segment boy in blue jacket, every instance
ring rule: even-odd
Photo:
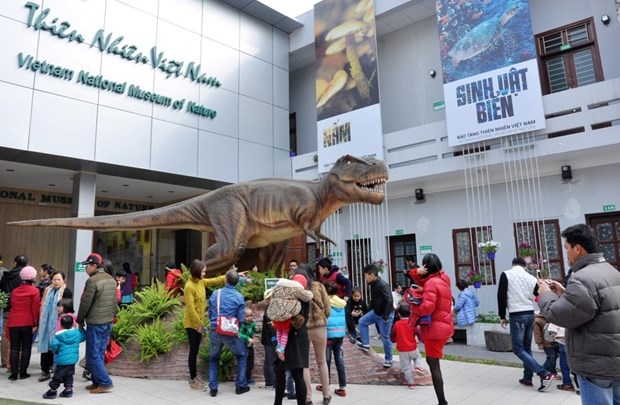
[[[57,332],[51,343],[51,349],[55,355],[56,368],[52,378],[49,384],[50,389],[42,397],[49,400],[57,397],[57,390],[61,383],[64,385],[64,389],[58,396],[68,398],[73,396],[73,377],[75,373],[75,365],[79,359],[79,346],[86,338],[84,329],[73,328],[74,318],[70,315],[63,315],[60,322],[63,329]]]

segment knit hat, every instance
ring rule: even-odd
[[[295,274],[292,280],[299,282],[304,288],[307,286],[307,281],[306,277],[300,274]]]
[[[27,281],[28,280],[33,281],[36,279],[37,273],[36,269],[34,267],[30,266],[25,266],[20,272],[20,276],[21,280]]]

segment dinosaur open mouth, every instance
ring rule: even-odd
[[[356,184],[358,187],[363,189],[366,191],[376,192],[377,193],[384,194],[384,186],[388,179],[384,178],[380,178],[378,179],[374,179],[367,182],[357,183]]]

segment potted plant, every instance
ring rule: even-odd
[[[532,260],[532,256],[536,256],[536,249],[531,246],[528,242],[522,242],[519,244],[518,251],[518,256],[524,258],[527,264],[530,264]]]
[[[372,264],[373,264],[377,267],[379,274],[382,274],[384,271],[384,267],[386,263],[383,259],[379,259],[377,260],[372,260]]]
[[[478,270],[474,269],[468,273],[467,274],[468,279],[471,284],[476,288],[480,288],[481,286],[482,281],[484,281],[484,277],[482,275]]]
[[[489,259],[490,260],[494,260],[495,256],[495,254],[499,249],[501,244],[502,243],[491,240],[484,242],[479,242],[477,247],[481,248],[482,252],[486,254]]]

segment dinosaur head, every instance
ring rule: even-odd
[[[383,162],[373,158],[363,159],[349,155],[345,155],[338,159],[326,177],[331,187],[331,191],[339,201],[345,205],[356,203],[368,203],[377,205],[382,203],[385,197],[383,185],[388,181],[388,170],[386,166]]]

